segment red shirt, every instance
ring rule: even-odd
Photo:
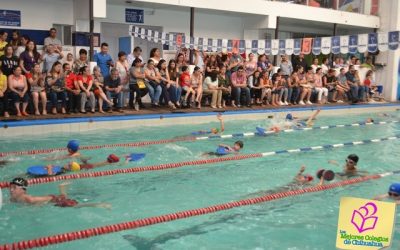
[[[180,83],[181,87],[186,87],[184,86],[190,87],[190,76],[189,72],[183,72],[180,77]],[[188,83],[185,82],[186,79]]]
[[[76,76],[75,74],[71,72],[70,74],[65,77],[65,84],[67,88],[72,89],[78,89],[75,86],[75,85],[74,81],[76,80]]]
[[[88,86],[91,80],[92,81],[93,79],[91,75],[89,75],[86,77],[86,81],[83,77],[83,75],[77,75],[76,77],[76,81],[80,82],[78,81],[80,81],[84,84],[82,85]]]
[[[364,81],[364,85],[368,87],[370,87],[371,84],[371,80],[369,79],[365,79]]]

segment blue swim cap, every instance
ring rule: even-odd
[[[73,152],[77,152],[79,149],[79,141],[77,140],[70,140],[67,145],[67,148]]]
[[[400,196],[400,183],[393,183],[389,188],[389,192],[396,193],[394,194],[399,194]]]
[[[286,116],[286,120],[293,120],[293,117],[291,113],[288,113]]]

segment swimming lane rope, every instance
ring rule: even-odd
[[[345,186],[352,185],[359,183],[382,178],[388,176],[400,173],[400,171],[393,171],[385,173],[350,179],[338,182],[320,186],[315,186],[307,188],[271,194],[242,200],[234,201],[196,209],[188,210],[157,216],[151,217],[125,222],[93,228],[85,229],[78,231],[64,233],[28,240],[11,243],[0,246],[0,250],[23,249],[28,249],[37,247],[41,247],[89,238],[121,231],[134,229],[143,227],[177,220],[192,217],[213,213],[225,210],[229,210],[234,208],[262,203],[300,195],[308,193],[314,193]]]
[[[187,141],[209,140],[210,139],[226,138],[247,137],[260,135],[256,132],[246,132],[244,133],[239,133],[227,135],[215,135],[199,137],[191,136],[179,138],[150,141],[135,142],[129,143],[105,144],[101,145],[97,145],[81,146],[79,150],[94,150],[104,148],[127,147],[142,147],[152,145],[166,144],[171,143]],[[353,127],[363,126],[370,125],[382,125],[394,123],[399,123],[399,121],[381,121],[383,122],[365,123],[358,123],[337,125],[321,126],[303,128],[291,129],[282,130],[281,132],[287,133],[297,131],[320,130],[336,128]],[[38,149],[24,151],[2,152],[0,153],[0,157],[4,157],[13,155],[20,156],[25,155],[29,155],[46,154],[55,152],[66,151],[66,147],[60,148]],[[265,134],[271,134],[276,133],[273,131],[266,131]]]
[[[224,157],[219,157],[208,159],[203,159],[173,163],[168,163],[157,165],[121,169],[117,169],[93,172],[86,172],[67,175],[62,175],[39,178],[36,178],[28,180],[29,185],[37,184],[41,184],[59,181],[77,179],[92,178],[122,174],[153,171],[157,171],[188,166],[204,165],[228,161],[235,161],[253,158],[269,157],[274,155],[295,153],[300,152],[307,152],[319,150],[324,150],[343,147],[367,144],[399,139],[400,135],[390,137],[350,142],[317,146],[280,150],[261,153],[247,154],[241,154]],[[0,188],[4,188],[9,187],[9,182],[0,182]]]

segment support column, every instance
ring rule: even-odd
[[[275,34],[274,39],[279,39],[279,24],[280,18],[278,15],[276,18],[276,23]],[[274,56],[273,65],[277,65],[277,55]]]
[[[194,7],[191,7],[190,10],[190,37],[194,37]],[[190,49],[190,65],[193,65],[193,60],[194,58],[193,59],[194,52],[193,54],[193,49]]]
[[[90,44],[89,55],[89,60],[92,61],[93,61],[94,51],[93,46],[93,42],[94,24],[93,6],[93,1],[95,0],[88,0],[90,1],[89,6],[89,16],[90,20],[89,35]]]

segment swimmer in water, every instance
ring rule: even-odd
[[[377,195],[379,196],[374,197],[374,200],[391,200],[395,202],[396,204],[400,204],[400,183],[394,183],[390,185],[389,189],[387,194]]]
[[[107,160],[102,162],[94,163],[91,164],[86,161],[88,160],[82,160],[83,164],[79,164],[76,162],[71,162],[62,167],[62,173],[70,172],[71,171],[76,172],[82,170],[87,170],[99,167],[102,167],[111,164],[118,163],[120,159],[119,158],[119,157],[114,154],[110,154],[107,158]],[[55,173],[53,170],[55,166],[53,165],[50,165],[46,166],[46,168],[49,176],[58,174],[60,173]]]
[[[233,146],[231,146],[224,144],[219,144],[216,152],[208,152],[201,155],[203,156],[207,156],[205,155],[212,156],[221,156],[229,154],[238,154],[240,151],[244,146],[244,145],[243,141],[236,141]]]
[[[63,156],[46,158],[46,160],[52,161],[55,160],[61,160],[71,158],[75,158],[80,156],[80,154],[79,150],[80,144],[78,140],[70,140],[67,145],[68,154]]]
[[[335,174],[341,178],[346,178],[358,176],[364,176],[368,175],[368,172],[366,171],[358,170],[357,165],[359,158],[356,154],[349,154],[345,161],[346,162],[343,168],[343,170],[342,172],[338,172]],[[328,163],[331,164],[338,166],[340,166],[338,162],[333,160],[329,160]]]
[[[69,183],[64,183],[59,185],[60,194],[56,195],[34,196],[27,193],[28,182],[23,178],[18,177],[13,179],[10,183],[10,200],[11,202],[28,204],[33,205],[41,205],[49,203],[53,203],[55,206],[64,207],[73,207],[77,208],[84,207],[99,207],[109,209],[111,208],[111,204],[107,203],[92,203],[80,204],[75,200],[69,199],[66,192],[66,188]]]
[[[267,129],[270,131],[275,131],[273,132],[278,133],[283,129],[294,129],[298,128],[311,127],[314,125],[314,121],[320,112],[322,110],[318,109],[306,120],[303,120],[293,116],[290,112],[286,116],[283,126],[280,124],[275,124],[269,128]]]

